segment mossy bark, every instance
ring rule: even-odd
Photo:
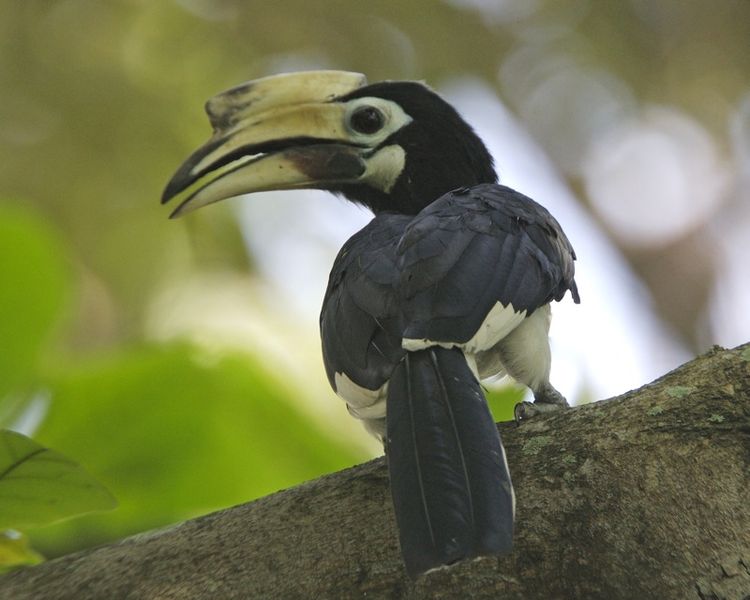
[[[516,549],[508,556],[479,559],[432,572],[413,583],[406,578],[399,555],[385,466],[382,458],[246,504],[0,577],[0,597],[14,600],[89,599],[189,600],[249,598],[448,598],[567,599],[578,598],[741,599],[750,597],[750,344],[729,351],[717,348],[648,385],[617,398],[538,417],[521,425],[500,425],[517,493]]]

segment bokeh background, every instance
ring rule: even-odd
[[[378,451],[328,388],[320,357],[316,318],[331,262],[342,242],[370,218],[364,211],[318,192],[271,193],[228,201],[173,222],[158,201],[162,187],[178,165],[211,132],[201,106],[208,97],[239,82],[282,71],[327,68],[361,71],[371,79],[423,79],[453,102],[492,148],[502,180],[546,205],[564,226],[578,253],[579,307],[567,299],[554,307],[552,380],[574,403],[602,399],[644,384],[714,344],[733,346],[750,340],[750,272],[747,241],[750,230],[750,2],[686,0],[297,0],[253,1],[237,0],[0,0],[0,426],[19,430],[81,462],[120,499],[120,509],[28,532],[36,549],[52,556],[245,501],[366,459]],[[492,402],[500,419],[523,393],[502,383]]]

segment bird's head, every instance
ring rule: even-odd
[[[253,192],[292,189],[322,189],[338,193],[373,210],[415,214],[443,194],[455,188],[496,181],[492,159],[482,141],[451,105],[422,83],[403,81],[385,82],[367,85],[363,75],[338,71],[313,71],[272,76],[240,85],[209,100],[205,108],[215,132],[208,142],[195,151],[176,172],[163,192],[163,203],[179,195],[181,201],[171,216],[177,216],[222,199]]]

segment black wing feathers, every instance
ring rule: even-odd
[[[423,210],[407,226],[397,248],[400,273],[398,293],[405,324],[404,337],[444,342],[463,343],[471,339],[495,303],[512,304],[516,311],[530,313],[553,299],[559,300],[569,288],[577,302],[578,297],[573,276],[573,250],[557,222],[541,205],[509,188],[493,184],[485,184],[447,194]]]
[[[320,318],[321,335],[324,360],[330,383],[335,389],[334,373],[344,373],[359,385],[373,390],[381,387],[390,376],[392,369],[402,356],[400,320],[393,290],[397,271],[395,247],[410,217],[390,214],[383,214],[375,219],[347,242],[339,253],[331,272]]]

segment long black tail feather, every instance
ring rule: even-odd
[[[480,387],[460,350],[433,347],[408,353],[396,368],[390,380],[387,402],[387,454],[393,502],[398,526],[402,553],[407,572],[413,578],[430,569],[474,556],[500,554],[511,551],[514,505],[512,485],[500,437]]]

